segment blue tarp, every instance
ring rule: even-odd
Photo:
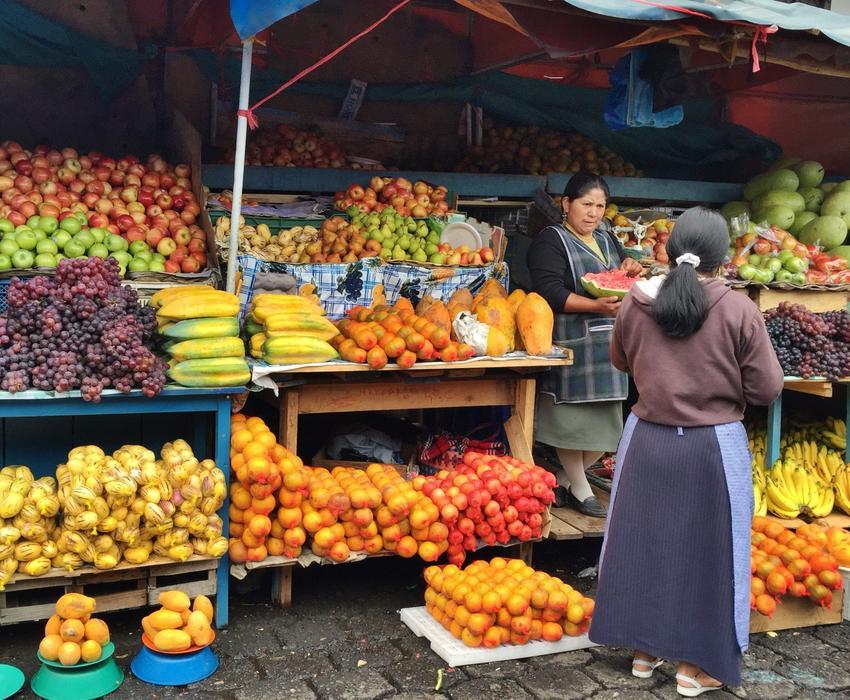
[[[565,0],[568,4],[585,11],[614,18],[652,22],[658,21],[682,20],[693,16],[688,14],[656,6],[668,4],[708,15],[722,21],[733,22],[745,22],[756,25],[766,26],[775,25],[781,29],[803,31],[816,30],[838,43],[850,46],[850,16],[840,14],[801,3],[787,3],[776,0],[653,0],[657,5],[637,0]]]
[[[243,41],[274,24],[278,21],[312,4],[318,0],[231,0],[230,4],[232,21],[240,37]]]

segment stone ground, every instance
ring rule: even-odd
[[[252,573],[247,586],[231,587],[231,624],[220,633],[214,647],[221,663],[218,672],[202,683],[182,688],[162,688],[141,683],[127,669],[139,645],[139,612],[104,615],[111,628],[118,663],[128,673],[124,684],[112,699],[205,698],[227,700],[419,700],[438,698],[457,700],[515,699],[566,700],[575,698],[641,700],[676,698],[673,666],[664,665],[652,680],[637,680],[630,675],[628,651],[600,648],[515,661],[451,668],[429,649],[429,642],[415,636],[399,620],[398,609],[422,604],[421,564],[389,557],[345,566],[313,568],[295,573],[293,608],[285,612],[267,604],[268,581]],[[849,698],[850,690],[850,623],[779,633],[775,636],[754,635],[750,652],[746,656],[743,687],[709,694],[712,700],[728,698]],[[593,593],[594,578],[577,578],[578,572],[594,563],[599,541],[544,543],[535,546],[535,566],[560,576],[587,593]],[[36,670],[35,650],[41,635],[41,623],[0,629],[0,662],[16,664],[30,677]],[[15,696],[16,700],[33,697],[28,691]],[[440,691],[435,690],[442,670]]]

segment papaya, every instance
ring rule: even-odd
[[[492,297],[503,298],[507,298],[508,294],[504,287],[495,278],[489,278],[484,284],[479,292],[474,297],[471,304],[471,311],[476,311],[479,305],[486,300]]]
[[[108,627],[104,621],[96,618],[92,618],[85,623],[85,638],[88,640],[92,640],[104,646],[110,642],[110,635]]]
[[[529,354],[536,355],[548,354],[552,348],[554,317],[552,310],[547,302],[539,295],[532,292],[519,305],[516,312],[516,329],[522,341],[523,346]]]
[[[153,294],[149,303],[153,308],[157,309],[169,302],[185,296],[195,296],[210,293],[214,296],[218,294],[227,294],[207,285],[179,285],[160,290]]]
[[[156,635],[159,631],[150,624],[149,616],[143,617],[141,622],[144,634],[153,642]]]
[[[215,387],[238,386],[246,384],[251,379],[251,371],[244,358],[215,358],[184,360],[169,368],[167,374],[174,381],[184,386],[195,387]]]
[[[205,614],[210,624],[212,624],[214,617],[214,608],[209,598],[203,595],[197,595],[193,602],[193,611],[200,611]]]
[[[526,297],[526,292],[521,289],[515,289],[508,297],[508,302],[516,320],[516,313],[519,306]],[[515,332],[514,344],[515,350],[522,350],[524,347],[518,326]]]
[[[83,641],[85,634],[85,628],[82,622],[78,619],[70,619],[64,621],[60,627],[60,636],[64,642],[69,642],[69,641],[79,643]]]
[[[494,295],[479,303],[476,312],[478,320],[499,330],[507,341],[507,352],[513,351],[516,326],[514,316],[506,297]]]
[[[183,592],[175,590],[162,592],[159,596],[158,603],[166,609],[180,613],[190,608],[191,602],[188,596]]]
[[[429,295],[425,295],[416,308],[416,314],[426,319],[438,327],[450,333],[452,320],[448,308],[442,301],[435,299]]]
[[[60,618],[66,619],[80,619],[92,614],[96,606],[96,600],[80,593],[67,593],[60,597],[56,604],[56,612]]]
[[[248,316],[245,321],[244,326],[244,330],[247,336],[251,336],[264,331],[263,324],[256,321],[250,316]]]
[[[168,355],[179,361],[194,359],[238,357],[245,357],[245,347],[243,342],[239,337],[229,336],[228,337],[206,338],[199,338],[180,341],[167,348]]]
[[[157,312],[158,316],[166,319],[181,320],[205,318],[236,317],[239,312],[239,299],[234,295],[228,293],[225,297],[211,296],[207,294],[197,296],[189,296],[170,301]]]
[[[81,660],[86,663],[92,662],[98,660],[102,654],[102,646],[97,641],[91,640],[84,641],[81,646]]]
[[[486,353],[487,356],[494,357],[499,357],[505,355],[508,351],[509,343],[505,335],[497,327],[490,327],[488,331]]]
[[[239,335],[239,327],[237,319],[233,317],[224,318],[195,318],[168,324],[168,327],[160,331],[164,336],[178,340],[188,340],[202,338],[219,338]]]
[[[59,634],[48,634],[40,642],[38,651],[44,659],[51,661],[55,661],[58,659],[59,651],[64,642]]]
[[[314,362],[324,362],[338,357],[338,352],[326,342],[315,338],[295,336],[269,338],[263,345],[264,358],[271,364],[296,364]]]
[[[189,616],[188,622],[186,623],[185,630],[190,636],[195,645],[200,646],[205,646],[210,643],[212,634],[210,623],[205,614],[201,611],[193,611]]]
[[[155,629],[158,630],[179,629],[183,626],[183,622],[180,613],[163,608],[148,615],[149,624]]]
[[[158,632],[152,640],[157,650],[164,651],[182,651],[192,646],[192,637],[186,632],[179,629],[165,629]]]
[[[449,305],[458,304],[467,308],[471,309],[473,302],[473,296],[468,288],[458,288],[452,295],[449,300]]]
[[[76,664],[80,661],[81,655],[81,648],[79,644],[75,642],[64,642],[59,649],[57,656],[60,663],[64,666],[71,666]]]
[[[321,316],[306,314],[296,314],[282,313],[269,316],[264,320],[264,329],[269,337],[283,335],[310,337],[326,341],[338,334],[337,327],[327,319]]]
[[[259,332],[250,336],[249,345],[249,351],[251,356],[257,358],[263,358],[263,353],[262,349],[264,344],[268,337],[264,332]]]

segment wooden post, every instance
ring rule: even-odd
[[[276,569],[274,583],[272,593],[273,603],[280,607],[287,609],[291,607],[292,599],[292,582],[294,565],[281,567]]]
[[[292,388],[284,391],[281,397],[279,407],[279,439],[280,443],[294,454],[297,454],[297,440],[299,408],[299,399],[298,388]]]
[[[519,417],[526,440],[529,447],[533,446],[533,432],[534,422],[536,382],[535,379],[525,378],[515,380],[515,392],[513,409],[512,413]]]

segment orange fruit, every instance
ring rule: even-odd
[[[41,641],[39,645],[39,652],[41,656],[50,661],[54,661],[58,659],[59,651],[63,643],[62,637],[57,634],[47,634]]]
[[[257,458],[268,459],[268,449],[262,444],[253,440],[247,444],[242,451],[242,455],[246,461]]]
[[[469,615],[466,626],[474,635],[483,635],[493,624],[492,616],[484,613],[473,613]]]
[[[776,607],[776,602],[774,598],[768,594],[763,594],[756,597],[756,610],[761,614],[770,617],[775,613]]]
[[[574,624],[580,624],[584,619],[584,607],[579,603],[573,603],[568,606],[566,613],[566,617],[568,621]]]
[[[73,642],[80,643],[85,637],[85,630],[84,625],[80,620],[74,619],[70,619],[65,621],[61,624],[59,634],[64,642]]]
[[[563,629],[561,625],[556,622],[544,622],[542,625],[542,637],[545,641],[556,642],[562,638],[563,634]]]

